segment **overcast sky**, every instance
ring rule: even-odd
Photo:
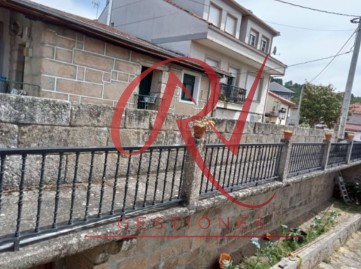
[[[331,15],[321,13],[303,9],[280,3],[273,0],[236,0],[243,6],[253,11],[253,13],[271,25],[282,34],[274,40],[273,46],[277,46],[277,53],[276,57],[286,64],[290,65],[306,61],[335,55],[342,46],[356,29],[357,25],[350,23],[350,17]],[[327,84],[333,84],[338,91],[343,91],[345,87],[351,59],[351,53],[345,55],[337,57],[334,61],[313,83],[329,85]],[[320,9],[349,14],[361,14],[361,0],[286,0],[293,3]],[[35,0],[36,2],[93,19],[96,17],[97,10],[92,6],[92,0]],[[291,80],[301,84],[306,81],[311,81],[326,65],[330,59],[314,63],[288,68],[283,81]],[[361,59],[358,64],[353,90],[353,93],[357,96],[361,96]],[[349,42],[343,50],[345,52],[350,50],[354,44],[354,37]],[[99,0],[100,4],[98,14],[100,14],[105,4],[105,0]],[[308,28],[313,30],[300,29],[298,28]]]

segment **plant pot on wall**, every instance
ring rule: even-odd
[[[327,141],[331,141],[332,137],[332,132],[326,132],[325,135],[325,140]]]
[[[205,135],[205,134],[207,127],[195,126],[193,126],[194,136],[195,138],[199,139],[204,137]]]
[[[285,130],[283,131],[284,139],[284,140],[289,141],[291,140],[293,133],[293,131],[289,130]]]
[[[355,134],[352,132],[348,132],[347,135],[346,139],[351,142],[353,141],[354,137]]]

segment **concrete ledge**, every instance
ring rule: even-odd
[[[297,256],[301,257],[302,261],[300,267],[300,259],[295,260],[292,258],[284,258],[277,264],[270,268],[272,269],[300,269],[298,268],[307,269],[311,269],[318,265],[325,259],[332,255],[334,251],[338,249],[341,245],[345,244],[349,237],[355,232],[360,229],[361,225],[361,214],[355,214],[350,217],[347,221],[335,226],[333,229],[321,236],[319,238],[295,252]]]

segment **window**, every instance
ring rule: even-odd
[[[219,62],[210,58],[206,58],[205,62],[210,66],[215,68],[219,66]]]
[[[237,19],[234,17],[230,15],[227,15],[226,22],[226,26],[225,31],[230,34],[235,35],[236,31],[236,29]]]
[[[252,30],[251,31],[249,37],[249,44],[254,47],[257,47],[258,37],[258,33],[256,31]]]
[[[261,48],[260,48],[262,52],[267,53],[268,53],[268,48],[269,40],[267,38],[263,37],[262,36],[261,43]]]
[[[212,4],[210,6],[208,21],[218,27],[220,27],[221,17],[222,10],[216,6]]]
[[[263,78],[261,78],[259,82],[258,86],[254,95],[253,100],[254,101],[258,102],[260,99],[261,95],[261,91],[263,87]],[[255,81],[256,77],[256,76],[249,74],[247,76],[246,85],[247,95],[248,95],[250,91],[254,81]]]
[[[183,75],[183,84],[188,91],[192,96],[195,101],[197,101],[198,90],[199,84],[199,77],[191,74],[185,73]],[[188,102],[192,102],[191,98],[189,98],[189,96],[185,94],[185,92],[181,90],[181,100],[184,101]]]

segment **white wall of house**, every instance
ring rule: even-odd
[[[114,27],[137,36],[143,38],[156,44],[160,44],[164,47],[168,49],[168,46],[163,44],[169,44],[169,50],[175,47],[174,43],[177,42],[201,38],[205,38],[208,27],[207,23],[185,12],[181,12],[178,8],[161,0],[145,0],[141,1],[127,0],[113,0],[113,4],[111,18],[111,23],[114,23]],[[103,12],[99,19],[101,22],[106,23],[106,12]],[[179,44],[177,47],[177,51],[187,51],[182,47],[186,44]]]
[[[284,125],[288,124],[287,123],[287,120],[289,116],[291,110],[289,106],[283,103],[278,99],[270,95],[268,95],[266,104],[265,109],[265,113],[269,113],[273,111],[277,113],[279,112],[279,110],[283,109],[287,112],[284,114],[284,118],[282,120],[279,116],[275,124]]]
[[[245,30],[243,34],[245,34],[245,38],[244,41],[248,44],[250,44],[250,34],[252,30],[258,34],[258,37],[256,47],[259,50],[261,50],[261,41],[263,37],[267,39],[268,40],[267,53],[271,51],[273,37],[271,33],[261,26],[250,19],[248,18],[244,20],[247,21]]]
[[[229,72],[230,68],[237,69],[238,73],[235,86],[246,89],[248,91],[249,91],[254,81],[256,74],[258,70],[251,67],[241,62],[233,60],[235,58],[228,57],[218,51],[213,50],[196,42],[192,43],[191,57],[207,61],[207,59],[211,59],[219,63],[219,68],[225,71]],[[269,83],[269,75],[264,74],[261,81],[260,86],[255,95],[254,100],[252,104],[250,112],[259,114],[263,115],[264,108],[266,99],[266,95]],[[231,109],[231,112],[220,111],[218,116],[225,118],[225,117],[238,118],[237,112],[241,110],[241,107],[236,107],[232,105],[228,105],[227,109]]]

